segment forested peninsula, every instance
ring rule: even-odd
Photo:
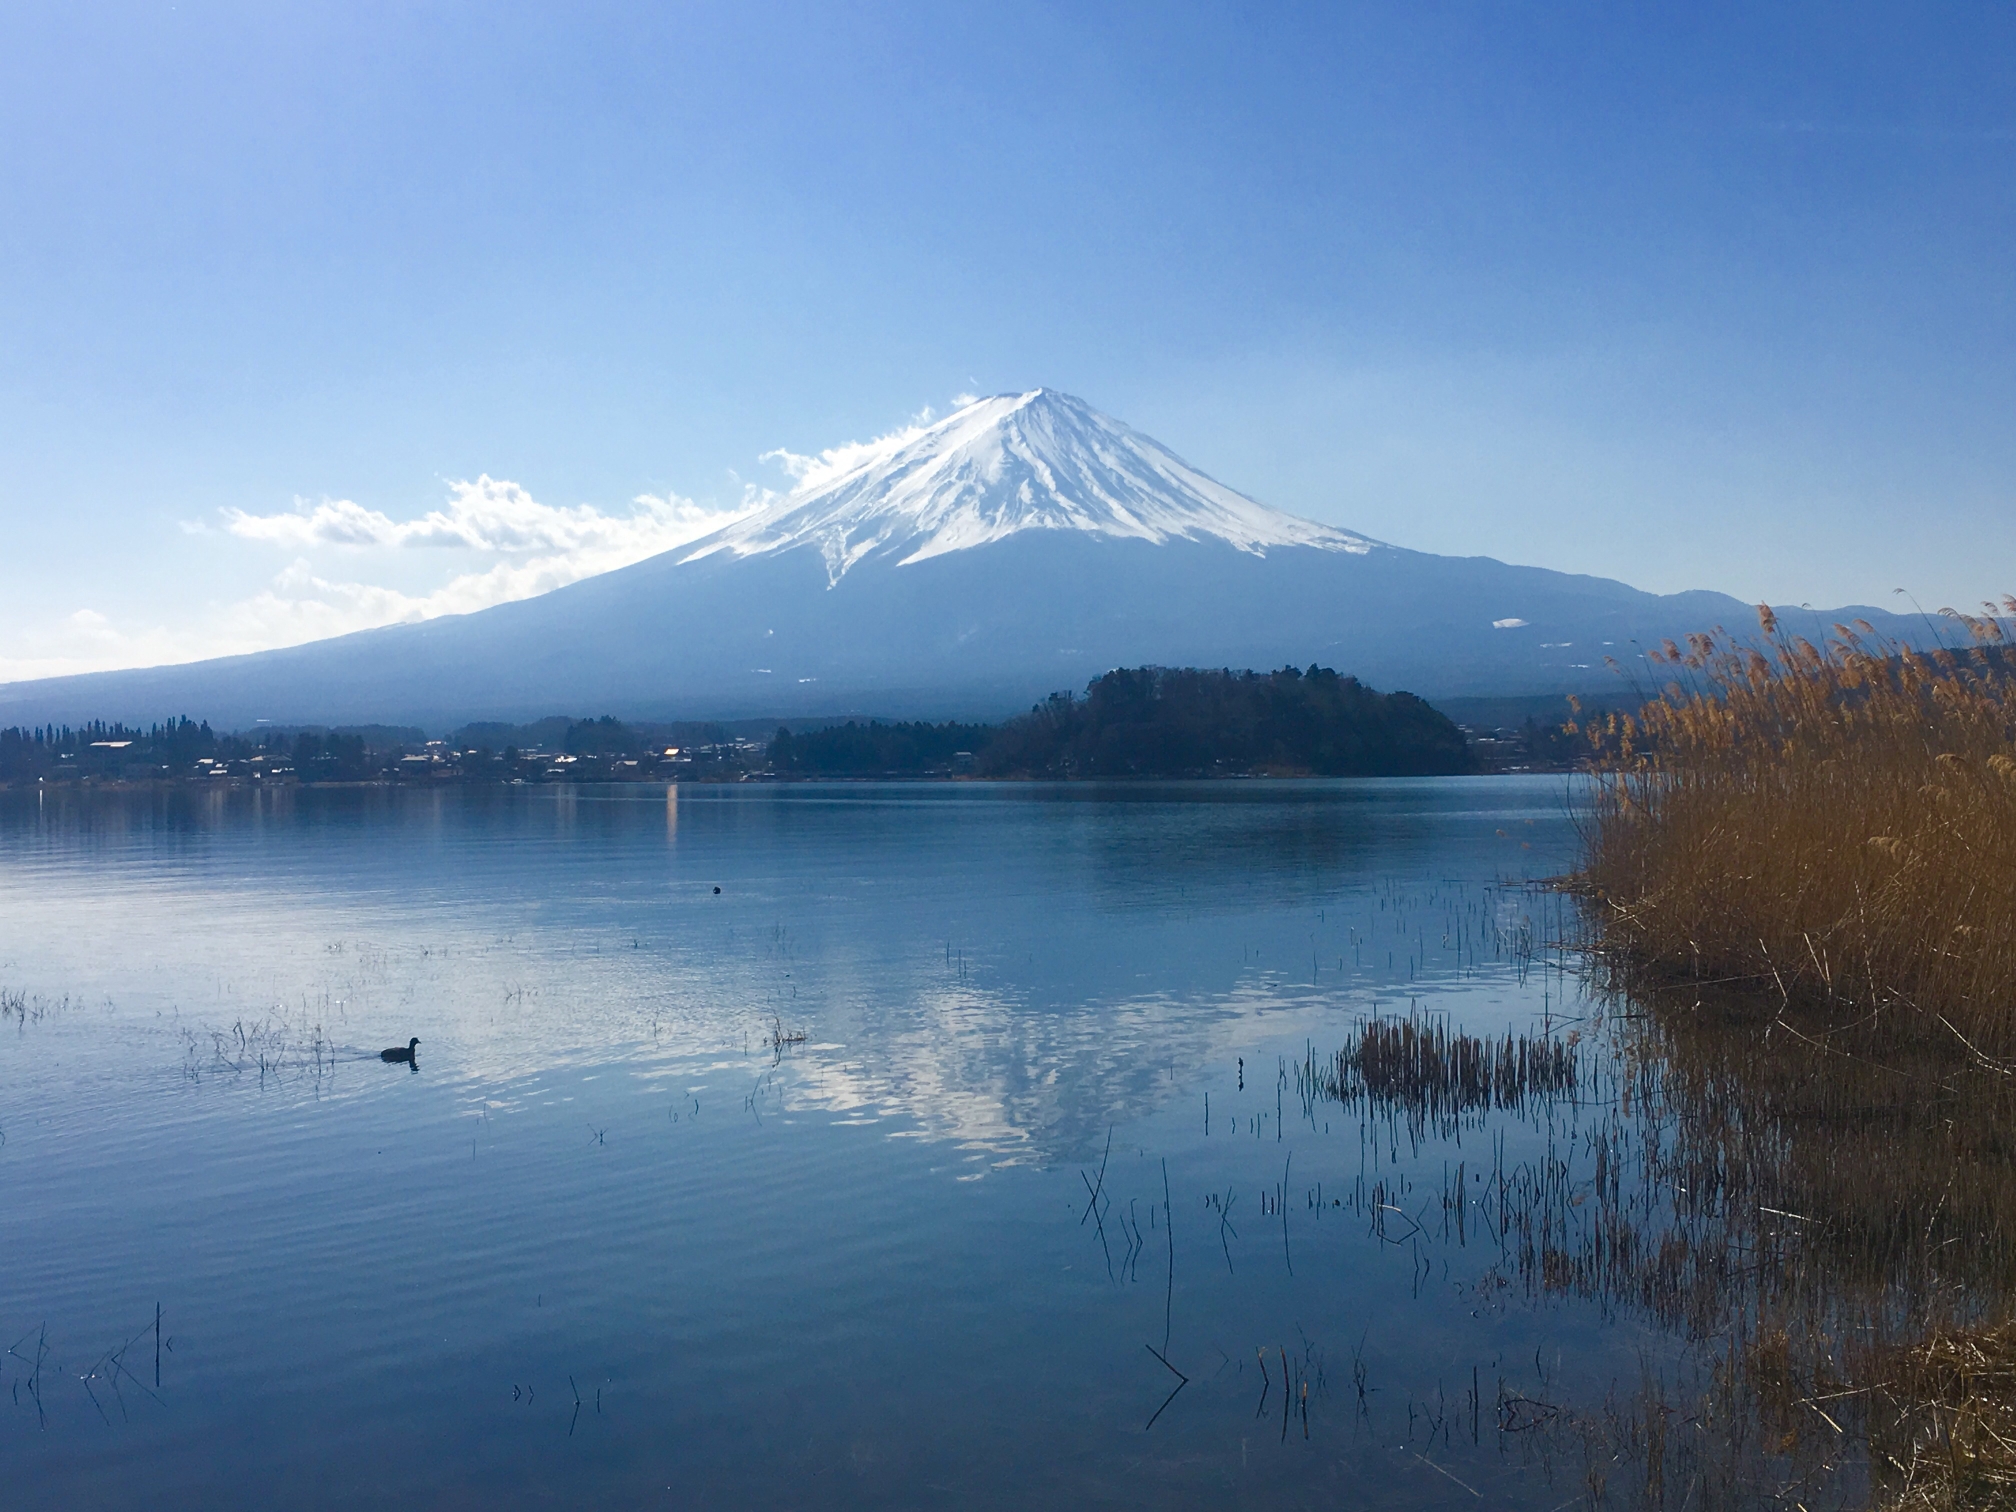
[[[746,720],[737,724],[550,718],[530,724],[472,723],[437,739],[420,729],[394,726],[268,727],[228,734],[185,718],[144,726],[99,722],[77,726],[0,729],[0,784],[124,782],[379,783],[724,780],[966,777],[1055,780],[1256,776],[1387,776],[1456,774],[1499,763],[1500,740],[1470,744],[1463,729],[1412,693],[1381,693],[1326,667],[1264,672],[1146,667],[1108,671],[1079,694],[1059,693],[1004,723],[827,721],[795,730]]]
[[[1092,681],[1083,697],[1062,692],[1002,725],[851,723],[801,735],[781,727],[768,748],[771,768],[780,775],[825,776],[911,775],[935,771],[970,771],[979,776],[1056,779],[1257,775],[1380,776],[1457,774],[1473,769],[1465,735],[1449,718],[1409,692],[1382,694],[1328,668],[1263,672],[1145,667],[1112,671]]]

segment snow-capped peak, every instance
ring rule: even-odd
[[[1269,547],[1297,546],[1363,554],[1379,543],[1270,508],[1215,482],[1151,439],[1066,394],[1041,389],[972,401],[942,419],[810,458],[787,458],[799,480],[790,494],[697,544],[684,561],[726,550],[742,557],[816,544],[824,556],[830,585],[869,555],[894,556],[899,566],[996,541],[1027,529],[1068,530],[1155,542],[1215,538],[1262,556]]]

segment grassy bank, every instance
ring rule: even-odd
[[[1788,634],[1762,609],[1763,640],[1755,647],[1708,635],[1656,655],[1674,682],[1634,718],[1608,718],[1589,730],[1600,773],[1579,882],[1596,901],[1604,945],[1654,975],[1760,983],[1781,999],[1833,1004],[1843,1022],[1872,1014],[1893,1031],[1955,1037],[1984,1057],[2016,1054],[2016,682],[2016,664],[1997,619],[1951,616],[1967,647],[1924,654],[1882,643],[1865,628],[1842,628],[1822,647]]]

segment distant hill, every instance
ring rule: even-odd
[[[1083,699],[1055,696],[1005,727],[979,756],[980,769],[1007,774],[1059,777],[1199,776],[1256,773],[1356,776],[1448,775],[1471,769],[1464,736],[1449,719],[1410,693],[1380,694],[1328,668],[1263,673],[1154,668],[1116,670],[1093,681]]]
[[[784,776],[887,776],[965,772],[983,776],[1051,778],[1199,777],[1254,774],[1352,776],[1447,775],[1472,769],[1464,735],[1451,721],[1411,693],[1380,694],[1325,667],[1264,673],[1142,667],[1116,670],[1093,680],[1083,697],[1059,693],[1003,725],[855,722],[810,733],[780,728],[768,748],[771,768]]]
[[[1160,444],[1070,396],[1045,389],[978,400],[939,421],[819,464],[775,506],[672,552],[532,599],[262,654],[0,686],[0,723],[161,718],[183,713],[218,725],[395,722],[444,731],[472,721],[521,722],[566,706],[640,720],[858,715],[997,718],[1123,665],[1275,667],[1316,662],[1428,697],[1530,695],[1614,689],[1606,657],[1635,667],[1639,648],[1723,624],[1737,630],[1755,623],[1749,606],[1717,593],[1649,594],[1608,579],[1411,551],[1273,510],[1207,477]],[[1902,640],[1923,639],[1919,625],[1873,610],[1838,610],[1813,621],[1860,613]]]

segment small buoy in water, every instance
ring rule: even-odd
[[[419,1041],[418,1037],[413,1037],[406,1047],[392,1047],[381,1051],[381,1060],[388,1063],[413,1062]]]
[[[717,885],[713,887],[713,893],[716,895],[720,895],[722,891],[721,887]]]

